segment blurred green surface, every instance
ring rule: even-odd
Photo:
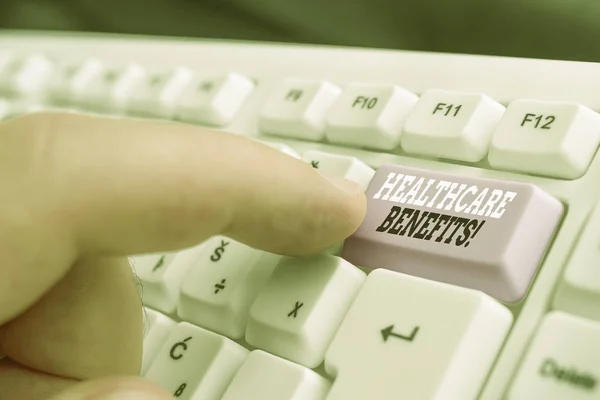
[[[396,0],[120,0],[0,0],[0,27],[15,29],[43,29],[146,34],[324,44],[383,48],[482,54],[589,61],[600,61],[600,1],[596,0]]]

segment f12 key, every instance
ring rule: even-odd
[[[383,268],[438,281],[480,290],[504,302],[513,303],[523,298],[563,215],[564,209],[561,202],[535,185],[530,183],[465,176],[393,165],[385,165],[376,172],[366,192],[368,201],[366,217],[359,229],[345,242],[342,257],[356,265],[372,269]]]

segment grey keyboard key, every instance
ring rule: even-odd
[[[372,269],[383,268],[434,280],[480,290],[504,302],[517,302],[524,296],[563,214],[562,203],[533,184],[450,174],[395,165],[385,165],[378,169],[367,190],[368,207],[366,218],[355,234],[346,240],[341,256],[355,265]]]

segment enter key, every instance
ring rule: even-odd
[[[336,333],[325,355],[325,370],[335,379],[326,400],[398,400],[475,400],[512,324],[512,315],[506,307],[482,292],[397,273],[381,269],[369,274]]]
[[[384,268],[420,277],[479,290],[507,303],[517,302],[523,298],[563,215],[562,203],[532,183],[492,179],[432,171],[388,164],[377,170],[366,192],[368,202],[366,217],[359,229],[345,242],[342,257],[355,265],[371,269]]]

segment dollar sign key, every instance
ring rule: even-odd
[[[221,245],[216,248],[210,258],[212,262],[216,262],[220,260],[222,256],[225,251],[225,247],[230,243],[224,240],[221,240]]]

